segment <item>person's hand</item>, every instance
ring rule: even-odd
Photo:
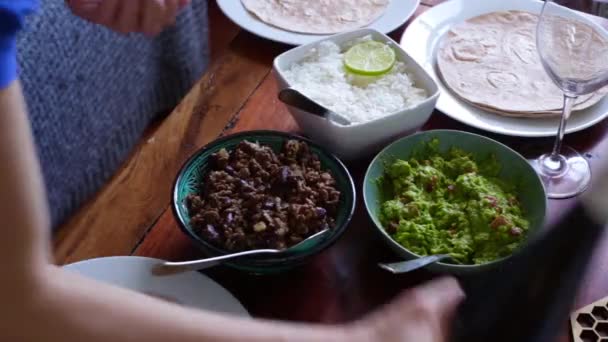
[[[443,342],[448,341],[453,316],[458,305],[464,297],[464,294],[456,281],[450,278],[433,281],[420,287],[407,291],[394,301],[382,309],[363,320],[354,324],[350,341],[371,341],[394,342],[414,341],[419,342]]]
[[[191,0],[65,0],[75,14],[93,23],[100,24],[122,33],[140,32],[152,36],[158,34],[166,27],[173,24],[178,13],[181,9],[189,4]]]

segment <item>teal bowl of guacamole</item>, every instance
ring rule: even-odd
[[[418,133],[398,140],[381,151],[371,163],[365,176],[363,194],[368,213],[386,243],[405,261],[433,254],[449,254],[451,259],[428,266],[428,270],[459,275],[477,272],[504,264],[512,254],[525,245],[529,238],[542,228],[546,212],[546,194],[540,179],[531,165],[518,153],[497,141],[475,134],[460,131],[444,130],[435,130]]]

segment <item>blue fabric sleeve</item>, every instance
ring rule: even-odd
[[[16,34],[23,25],[24,17],[37,9],[37,0],[0,0],[0,89],[4,88],[10,84],[17,76],[16,47]]]

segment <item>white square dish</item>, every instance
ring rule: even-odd
[[[325,119],[302,111],[292,106],[288,106],[289,110],[305,134],[340,157],[349,160],[367,156],[381,149],[384,145],[397,137],[413,133],[419,129],[428,119],[432,113],[439,96],[439,90],[437,85],[430,75],[401,48],[397,43],[387,36],[373,29],[366,28],[334,35],[319,41],[291,49],[276,57],[273,64],[273,72],[278,81],[280,90],[292,86],[285,77],[285,71],[304,58],[323,41],[331,41],[341,47],[356,39],[371,36],[373,40],[379,41],[388,44],[394,49],[398,61],[404,62],[415,79],[416,86],[426,90],[428,97],[423,101],[413,106],[405,108],[380,118],[360,123],[356,123],[346,126],[336,124]]]

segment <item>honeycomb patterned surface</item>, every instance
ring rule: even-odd
[[[607,297],[582,308],[571,314],[571,319],[572,331],[574,342],[608,342],[608,297]]]

